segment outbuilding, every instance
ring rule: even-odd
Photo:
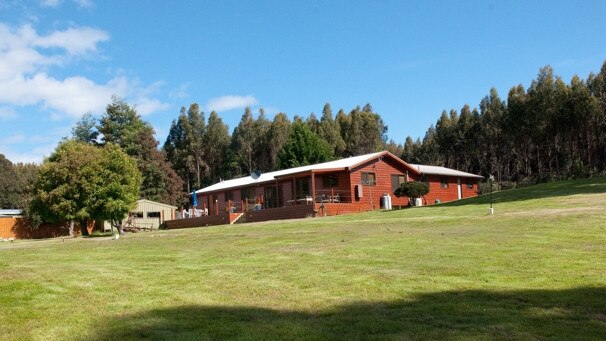
[[[123,226],[128,226],[143,229],[157,229],[167,220],[175,219],[177,207],[170,205],[145,199],[139,199],[135,208],[129,212],[128,216],[123,220]],[[107,231],[111,230],[111,223],[107,221],[103,223],[103,230]]]

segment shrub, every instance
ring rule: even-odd
[[[406,182],[402,184],[396,189],[394,193],[397,197],[401,197],[405,196],[410,198],[411,205],[414,205],[416,199],[425,195],[429,193],[429,187],[427,184],[420,182]]]

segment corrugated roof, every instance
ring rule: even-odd
[[[0,216],[18,216],[22,214],[24,212],[20,209],[0,209]]]
[[[175,206],[159,202],[154,201],[147,199],[141,199],[137,200],[137,203],[142,203],[144,202],[155,205],[167,207],[173,209],[177,209],[177,207]]]
[[[378,153],[373,153],[317,164],[298,167],[261,174],[260,178],[254,179],[250,176],[229,180],[223,181],[196,191],[197,194],[218,191],[231,188],[249,186],[272,181],[278,177],[305,172],[313,170],[344,169],[349,167],[353,167],[359,164],[377,157],[378,157],[385,152],[376,152]]]
[[[261,174],[257,179],[248,176],[220,182],[196,191],[197,194],[207,193],[229,189],[256,185],[273,181],[277,178],[283,177],[288,175],[312,171],[316,171],[338,169],[345,169],[355,167],[363,163],[378,157],[386,155],[391,155],[397,159],[398,158],[389,153],[384,151],[336,160],[318,164],[298,167]],[[405,164],[420,172],[419,173],[480,178],[484,178],[474,174],[459,171],[443,167],[432,166]]]
[[[481,176],[470,173],[460,171],[444,167],[438,166],[429,166],[427,165],[409,164],[423,174],[441,175],[450,176],[470,177],[477,178],[484,178]]]

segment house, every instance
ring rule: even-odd
[[[175,219],[177,207],[145,199],[139,199],[135,208],[129,212],[127,218],[123,220],[123,226],[129,226],[144,229],[158,229],[162,223],[163,223],[167,220]],[[110,222],[104,221],[100,227],[101,230],[106,231],[112,230]]]
[[[223,181],[196,191],[198,208],[208,212],[208,216],[167,222],[168,228],[173,228],[231,223],[239,219],[247,221],[261,221],[278,219],[301,218],[320,215],[335,215],[360,212],[382,208],[382,197],[389,194],[393,208],[409,206],[409,199],[405,197],[394,197],[394,191],[401,183],[409,181],[423,181],[429,185],[431,191],[423,199],[423,204],[432,204],[476,196],[478,188],[477,183],[481,176],[442,167],[409,164],[387,151],[383,151],[324,163],[299,167]]]

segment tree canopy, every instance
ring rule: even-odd
[[[278,167],[282,169],[295,167],[329,161],[333,158],[332,149],[327,142],[323,140],[316,134],[303,122],[299,120],[293,123],[288,139],[278,155]]]
[[[70,221],[70,235],[73,235],[74,223],[78,223],[85,235],[87,222],[94,219],[107,220],[121,220],[134,205],[138,197],[138,193],[141,177],[134,160],[124,153],[117,145],[110,143],[101,148],[75,140],[67,140],[59,144],[57,148],[41,165],[38,179],[34,187],[31,208],[32,213],[37,215],[44,221],[53,222]]]

